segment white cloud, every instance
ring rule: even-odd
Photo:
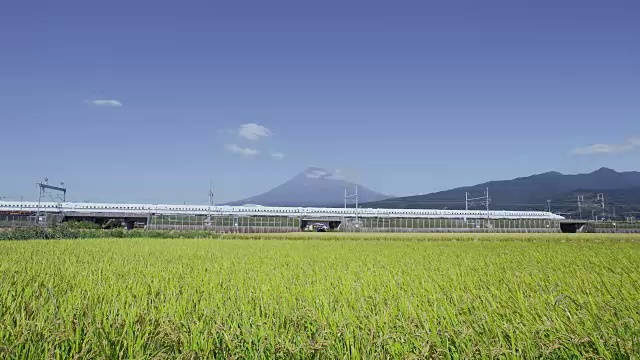
[[[268,137],[273,133],[269,129],[261,125],[253,123],[248,123],[246,124],[242,124],[238,130],[239,136],[252,140],[257,140],[263,137]]]
[[[308,178],[316,179],[324,177],[328,177],[332,174],[327,171],[323,169],[315,168],[314,169],[310,169],[305,172],[305,176]]]
[[[89,103],[95,106],[108,107],[122,107],[123,105],[120,101],[116,100],[98,99],[96,100],[90,100]]]
[[[580,147],[573,150],[573,153],[577,155],[602,154],[619,153],[628,151],[634,148],[630,145],[604,144],[594,144],[588,146]]]
[[[640,147],[640,138],[636,137],[632,137],[627,139],[624,143],[620,144],[594,144],[574,149],[572,153],[576,155],[583,155],[606,154],[611,154],[628,152]]]
[[[315,167],[311,167],[305,170],[304,174],[307,178],[316,179],[324,178],[329,179],[342,179],[342,175],[340,170],[336,170],[334,173],[325,169]]]
[[[281,160],[284,156],[284,154],[280,152],[274,152],[270,154],[272,155],[271,156],[276,159],[279,160]]]
[[[627,140],[628,144],[630,144],[635,147],[640,147],[640,137],[633,137],[628,139]]]
[[[225,144],[224,146],[225,150],[226,150],[232,153],[247,156],[253,156],[258,154],[259,152],[258,150],[250,148],[244,148],[239,146],[235,144]]]

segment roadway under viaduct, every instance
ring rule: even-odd
[[[311,224],[320,223],[325,224],[330,230],[334,230],[338,229],[342,221],[341,219],[336,217],[337,218],[303,218],[300,222],[300,228],[305,230],[307,226]]]
[[[589,222],[585,220],[572,220],[569,219],[565,220],[560,220],[560,228],[562,233],[568,233],[587,232],[591,232],[592,228],[588,224]]]

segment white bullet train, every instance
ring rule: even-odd
[[[0,201],[0,214],[33,213],[58,213],[93,214],[100,213],[104,214],[113,213],[137,216],[144,214],[153,215],[210,215],[257,216],[276,216],[314,218],[358,217],[413,218],[472,218],[484,219],[488,217],[495,219],[525,219],[558,220],[564,219],[564,217],[548,212],[536,211],[514,211],[494,210],[489,212],[482,210],[451,210],[417,209],[328,208],[312,207],[276,207],[255,205],[235,206],[181,205],[127,204],[104,203],[42,202],[28,202]]]

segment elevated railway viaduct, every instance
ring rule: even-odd
[[[207,228],[243,231],[254,231],[265,228],[280,229],[288,231],[305,228],[316,223],[324,223],[328,229],[346,231],[435,231],[433,230],[517,232],[522,231],[559,231],[567,229],[571,230],[571,226],[561,227],[562,216],[547,212],[535,211],[507,211],[411,209],[327,208],[298,207],[230,206],[183,205],[129,204],[93,203],[17,202],[0,201],[0,214],[5,214],[18,212],[38,217],[56,216],[62,221],[81,220],[102,223],[111,220],[121,221],[128,230],[137,225],[149,228]]]

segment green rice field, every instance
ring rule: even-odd
[[[226,235],[219,239],[113,239],[0,241],[0,359],[211,359],[365,359],[572,358],[637,358],[640,353],[640,236],[581,234],[311,234]]]

